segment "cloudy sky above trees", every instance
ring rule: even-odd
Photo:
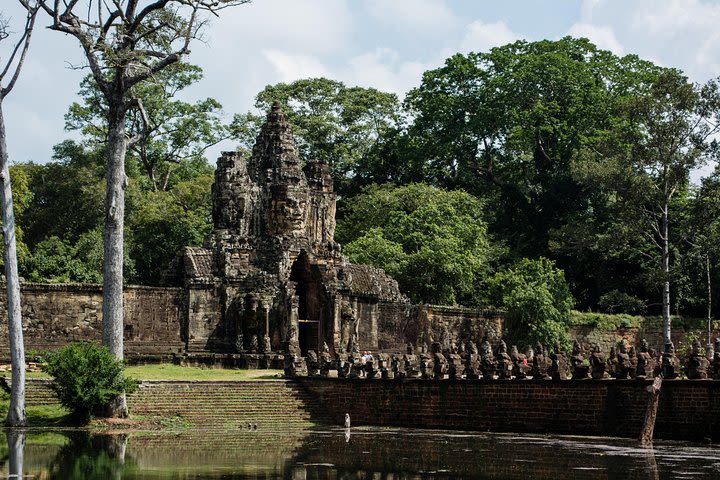
[[[619,55],[635,54],[664,66],[680,67],[693,81],[703,82],[720,74],[720,0],[601,0],[567,1],[506,0],[502,2],[479,2],[475,0],[254,0],[251,4],[224,11],[206,30],[206,44],[196,43],[188,60],[204,68],[205,79],[185,93],[186,101],[211,96],[222,103],[227,116],[252,109],[253,98],[265,85],[308,77],[324,76],[342,81],[349,85],[370,86],[401,95],[419,84],[423,71],[443,65],[444,59],[456,52],[481,51],[519,39],[557,39],[567,35],[582,36]],[[63,116],[76,96],[80,79],[86,74],[81,51],[76,39],[43,28],[49,20],[41,18],[21,80],[4,104],[11,160],[45,162],[51,157],[52,146],[70,135],[63,131]],[[17,30],[21,27],[22,14],[13,4],[4,8]],[[217,157],[221,149],[232,149],[234,145],[226,143],[208,152],[209,158]]]

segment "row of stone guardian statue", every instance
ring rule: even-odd
[[[611,349],[607,358],[597,345],[586,359],[583,354],[579,343],[575,340],[571,356],[566,355],[557,343],[551,353],[540,343],[521,354],[513,344],[509,353],[505,342],[501,340],[494,351],[488,340],[482,341],[479,346],[469,340],[458,349],[452,344],[449,351],[442,352],[439,343],[433,343],[429,353],[426,345],[421,346],[419,354],[412,344],[408,344],[406,354],[393,354],[361,355],[356,342],[350,341],[349,353],[341,351],[333,358],[326,343],[320,355],[311,350],[304,359],[295,355],[286,363],[286,376],[329,376],[331,370],[336,370],[339,378],[450,379],[532,379],[537,380],[594,379],[613,378],[617,379],[650,378],[662,375],[665,379],[674,379],[684,375],[689,379],[720,379],[720,339],[716,339],[714,351],[708,352],[708,356],[702,355],[699,341],[695,341],[682,369],[672,343],[667,344],[659,355],[642,339],[637,349],[623,341]]]

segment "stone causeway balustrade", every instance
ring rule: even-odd
[[[694,341],[690,352],[684,360],[677,357],[672,343],[666,344],[662,352],[658,353],[643,339],[637,347],[622,341],[605,355],[596,344],[588,355],[584,354],[578,341],[574,342],[572,351],[569,355],[556,343],[551,352],[540,343],[521,354],[515,344],[509,349],[502,339],[494,348],[487,339],[477,345],[472,341],[448,343],[444,350],[439,342],[433,342],[429,351],[425,343],[419,349],[408,343],[405,353],[383,353],[361,352],[354,337],[349,344],[349,354],[343,350],[333,357],[327,344],[319,354],[311,349],[305,357],[290,345],[291,353],[284,358],[286,377],[331,377],[359,379],[487,380],[517,380],[650,379],[660,376],[666,379],[686,378],[690,380],[720,379],[720,339],[715,339],[715,345],[703,355],[699,341]]]

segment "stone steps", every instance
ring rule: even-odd
[[[241,428],[250,423],[257,424],[258,428],[269,429],[306,428],[314,425],[331,423],[329,418],[312,397],[294,382],[286,380],[258,380],[252,381],[144,381],[135,392],[128,396],[128,406],[132,415],[151,420],[157,417],[158,421],[176,418],[189,423],[198,428]],[[30,380],[27,387],[27,405],[56,404],[57,400],[47,381]]]

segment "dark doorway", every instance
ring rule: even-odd
[[[295,283],[295,294],[298,298],[299,327],[298,331],[301,354],[305,356],[310,349],[319,352],[326,332],[322,325],[326,315],[324,311],[327,303],[319,272],[310,264],[308,256],[305,252],[301,252],[291,268],[290,280]]]
[[[301,355],[305,356],[309,350],[314,350],[318,353],[320,344],[319,337],[319,321],[301,320],[299,323],[299,339]]]

